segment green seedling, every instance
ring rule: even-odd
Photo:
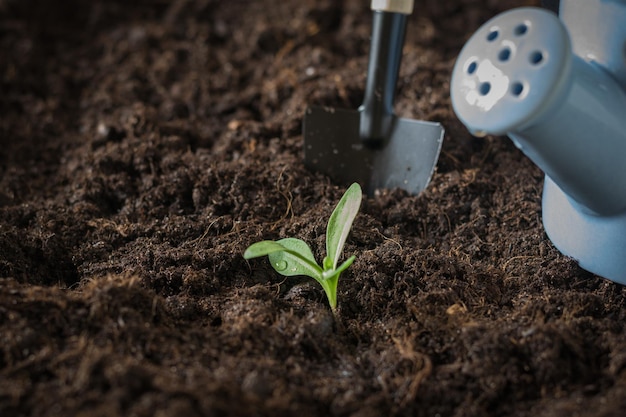
[[[326,235],[326,246],[327,256],[323,259],[322,266],[318,265],[308,244],[301,239],[287,238],[276,241],[263,241],[255,243],[248,247],[243,255],[246,260],[267,255],[272,266],[279,274],[286,276],[308,276],[314,279],[323,287],[331,308],[335,313],[337,304],[337,287],[340,275],[344,271],[354,262],[355,256],[350,257],[337,267],[338,262],[354,219],[359,211],[362,198],[362,191],[359,183],[354,183],[346,191],[329,218]]]

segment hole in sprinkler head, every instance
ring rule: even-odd
[[[523,23],[519,25],[514,29],[514,33],[516,36],[520,36],[526,34],[528,30],[528,25],[525,23]]]
[[[489,82],[482,82],[479,87],[479,91],[480,95],[484,96],[488,94],[491,88],[491,86]]]
[[[531,64],[536,65],[540,64],[544,59],[544,56],[542,52],[540,51],[534,51],[536,52],[532,52],[529,58]]]
[[[510,91],[511,91],[511,94],[517,97],[519,97],[523,92],[524,91],[524,87],[522,83],[520,82],[516,82],[512,83]]]
[[[504,62],[508,61],[511,55],[511,49],[507,47],[500,51],[498,55],[498,59],[502,62]]]
[[[487,36],[487,40],[490,42],[494,41],[497,37],[498,37],[499,33],[497,29],[492,29]]]
[[[467,70],[467,74],[472,75],[476,71],[477,67],[477,63],[474,61],[473,61],[468,65]]]

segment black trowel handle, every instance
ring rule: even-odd
[[[362,141],[371,146],[382,146],[389,134],[394,120],[393,108],[396,84],[401,60],[406,28],[407,17],[412,13],[414,0],[372,0],[371,7],[373,14],[372,34],[366,86],[363,104],[359,109],[361,113],[360,124],[360,136]]]

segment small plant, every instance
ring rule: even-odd
[[[322,266],[318,265],[308,244],[302,240],[294,238],[287,238],[276,241],[263,241],[255,243],[248,247],[243,255],[246,260],[267,255],[272,266],[277,272],[285,276],[293,276],[304,275],[313,278],[323,287],[331,308],[335,313],[337,304],[337,287],[340,274],[344,271],[353,263],[355,256],[351,256],[339,266],[337,265],[354,219],[359,211],[362,197],[362,191],[358,183],[354,183],[346,191],[331,215],[328,222],[326,236],[326,246],[327,256],[323,259]]]

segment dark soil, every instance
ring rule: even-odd
[[[0,0],[0,416],[9,416],[431,416],[622,416],[626,407],[625,291],[622,287],[585,272],[553,247],[541,226],[542,173],[505,138],[472,139],[451,111],[448,88],[451,70],[459,50],[476,27],[500,11],[529,2],[484,0],[419,0],[409,24],[397,99],[397,113],[409,118],[440,121],[447,132],[437,171],[428,189],[418,197],[387,189],[365,200],[344,252],[358,258],[339,283],[339,319],[335,322],[321,289],[306,279],[279,277],[264,258],[246,262],[241,255],[248,245],[263,238],[298,237],[309,242],[318,258],[323,256],[326,220],[346,187],[303,168],[301,122],[308,103],[357,108],[363,95],[371,18],[367,0],[93,0]]]

